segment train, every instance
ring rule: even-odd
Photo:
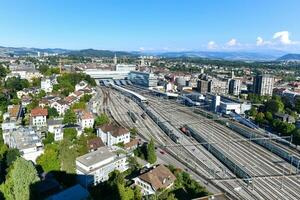
[[[144,113],[142,113],[141,116],[143,119],[146,119],[146,114]]]
[[[252,139],[253,142],[267,149],[273,153],[280,157],[286,161],[291,164],[298,169],[300,164],[300,160],[298,156],[293,155],[289,152],[277,145],[273,142],[269,140],[264,139],[263,136],[261,136],[257,134],[252,131],[249,131],[236,125],[232,123],[229,123],[228,126],[229,128],[246,138],[251,139]],[[273,139],[277,142],[283,143],[282,139],[278,137]]]
[[[205,148],[211,153],[221,162],[227,167],[238,177],[244,179],[242,180],[248,184],[251,184],[252,182],[252,178],[245,169],[237,164],[226,155],[222,150],[217,148],[215,145],[208,142],[196,131],[194,129],[187,125],[183,126],[188,130],[193,138],[200,143]]]
[[[149,107],[142,103],[140,103],[141,108],[142,108],[145,112],[165,133],[170,139],[176,143],[178,143],[180,142],[180,138],[174,133],[174,129],[169,123],[164,120]]]
[[[191,134],[189,130],[187,129],[185,125],[179,128],[181,132],[182,132],[189,137],[191,137]]]
[[[187,106],[200,106],[200,102],[194,101],[189,98],[190,97],[184,96],[178,96],[178,100],[176,100],[183,104]]]
[[[132,112],[130,111],[127,112],[127,113],[130,117],[135,124],[137,120],[137,119],[136,115]]]

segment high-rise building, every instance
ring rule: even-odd
[[[241,80],[239,79],[231,79],[229,82],[229,94],[237,96],[240,94],[241,88]]]
[[[213,95],[212,98],[211,104],[211,108],[213,112],[217,112],[219,107],[221,103],[221,97],[218,95]]]
[[[226,94],[228,90],[228,82],[223,80],[215,79],[215,78],[211,80],[210,79],[208,86],[208,92],[215,94]]]
[[[205,80],[198,80],[197,83],[197,88],[198,92],[202,94],[206,94],[208,91],[208,89],[209,81]]]
[[[272,96],[273,90],[274,81],[274,77],[270,75],[257,75],[254,77],[253,86],[253,92],[256,94],[263,96]]]

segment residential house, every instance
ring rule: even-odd
[[[80,124],[82,128],[82,129],[89,128],[93,128],[94,124],[94,117],[92,113],[85,111],[81,112],[80,112],[78,116],[78,124]]]
[[[64,115],[64,114],[70,107],[66,101],[64,100],[57,100],[59,101],[55,101],[50,104],[50,107],[55,108],[59,114],[60,116]]]
[[[74,91],[76,92],[71,92],[73,93],[69,94],[69,98],[70,96],[74,97],[79,100],[80,98],[84,96],[84,92],[80,91]]]
[[[89,151],[90,152],[98,150],[100,147],[104,147],[105,146],[102,140],[100,139],[102,138],[97,137],[92,139],[91,139],[87,141],[87,147]]]
[[[61,97],[57,96],[54,96],[50,95],[52,96],[47,96],[42,98],[39,103],[39,107],[45,108],[43,107],[48,106],[50,107],[51,104],[60,100],[61,100]]]
[[[70,106],[79,101],[79,99],[72,95],[71,96],[67,96],[65,99],[65,100],[69,106]]]
[[[46,119],[48,115],[48,110],[43,108],[38,107],[31,110],[31,124],[34,126],[38,127],[47,126],[47,121]]]
[[[131,151],[137,148],[139,144],[139,140],[138,139],[134,139],[129,142],[124,144],[124,149],[129,150],[127,151]]]
[[[52,92],[53,88],[52,82],[51,82],[50,78],[42,78],[41,81],[41,89],[48,93]]]
[[[86,88],[87,86],[88,88],[88,83],[84,81],[81,81],[81,82],[75,85],[75,91],[78,91]]]
[[[17,96],[20,100],[22,97],[22,96],[29,95],[35,95],[39,94],[40,90],[41,89],[34,87],[30,87],[32,88],[24,88],[24,89],[17,92]]]
[[[28,95],[25,95],[21,97],[21,103],[22,107],[25,107],[32,102],[32,97]]]
[[[79,183],[85,187],[92,185],[96,185],[104,181],[108,180],[110,173],[115,170],[122,172],[126,171],[128,168],[127,156],[124,154],[118,154],[109,150],[107,147],[100,147],[98,150],[91,152],[77,158],[76,159],[76,171],[78,178]]]
[[[20,120],[20,119],[23,115],[24,113],[21,105],[9,105],[7,108],[7,113],[4,113],[3,116],[3,120],[5,120],[9,119],[11,121],[16,121]]]
[[[158,190],[163,190],[168,189],[172,187],[176,178],[168,168],[163,165],[157,165],[159,166],[155,166],[146,172],[133,179],[135,185],[141,188],[141,192],[142,192],[144,196],[155,194]]]
[[[48,122],[48,132],[52,133],[53,135],[54,133],[54,141],[59,141],[63,139],[63,133],[62,126],[63,128],[62,119],[49,119]]]
[[[109,147],[119,143],[121,143],[125,144],[130,142],[130,131],[122,127],[117,126],[113,124],[106,124],[108,125],[101,126],[101,127],[97,129],[97,136],[101,138],[105,145],[109,146]]]

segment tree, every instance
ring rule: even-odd
[[[295,109],[299,114],[300,112],[300,98],[296,98],[295,103]]]
[[[266,111],[268,111],[274,114],[275,113],[281,112],[280,113],[284,111],[284,106],[283,102],[279,99],[272,99],[270,100],[267,102],[266,101],[265,108],[266,106]]]
[[[63,121],[64,124],[75,124],[77,120],[75,112],[70,109],[69,109],[65,112],[64,116]]]
[[[86,103],[81,101],[82,102],[78,102],[72,105],[72,109],[80,109],[85,110],[86,108]]]
[[[34,87],[40,87],[41,83],[41,78],[32,78],[31,86],[32,85]]]
[[[48,113],[48,117],[51,119],[59,116],[59,114],[57,110],[55,109],[57,108],[51,107],[47,107]]]
[[[29,80],[23,79],[18,78],[20,77],[16,78],[18,77],[10,77],[12,78],[8,78],[5,82],[5,88],[12,91],[19,91],[25,88],[28,88],[30,85],[28,81]]]
[[[32,185],[39,181],[38,175],[36,170],[32,162],[26,160],[20,157],[14,162],[14,163],[10,173],[8,179],[11,179],[12,183],[12,193],[14,197],[14,199],[21,199],[19,200],[26,199],[30,199],[30,196],[32,192]]]
[[[266,120],[268,120],[268,122],[272,122],[273,118],[272,113],[270,112],[266,112],[265,115]]]
[[[80,98],[80,102],[85,102],[85,103],[89,102],[92,97],[92,95],[86,94],[84,94],[84,96]]]
[[[156,162],[157,157],[156,156],[155,147],[153,139],[151,137],[151,139],[148,145],[147,146],[147,161],[152,164]]]
[[[256,115],[255,120],[258,124],[262,124],[264,122],[265,118],[265,117],[264,113],[260,112]]]
[[[66,172],[69,173],[75,173],[75,160],[78,154],[74,145],[72,145],[71,141],[63,139],[59,145],[59,159],[61,162],[61,170]]]
[[[292,134],[293,139],[293,143],[297,145],[300,145],[300,129],[296,129]]]
[[[104,113],[103,113],[101,114],[99,115],[101,116],[97,116],[95,120],[95,126],[101,126],[109,123],[110,121],[108,116]]]
[[[58,156],[58,149],[56,145],[47,145],[45,149],[44,153],[37,158],[37,164],[39,164],[45,172],[56,171],[60,170],[60,162]]]
[[[123,185],[125,184],[122,184],[118,183],[117,186],[118,191],[120,199],[121,200],[131,200],[131,199],[133,200],[134,198],[134,193],[132,189],[129,187],[127,188]]]
[[[46,92],[43,90],[39,90],[41,91],[37,94],[37,98],[40,99],[46,96]]]
[[[291,135],[291,134],[295,129],[296,128],[294,124],[286,123],[288,122],[283,122],[283,126],[282,131],[283,134],[288,136]]]
[[[131,136],[135,137],[138,133],[137,129],[134,127],[135,128],[131,128],[130,131]]]
[[[252,106],[250,110],[248,111],[248,115],[251,116],[255,117],[257,114],[258,113],[256,108]]]
[[[14,148],[12,149],[8,149],[6,156],[6,165],[9,166],[19,157],[20,157],[20,153],[18,149]]]
[[[65,128],[63,131],[63,136],[64,140],[72,141],[76,139],[77,135],[77,132],[75,128]]]
[[[49,132],[46,134],[45,140],[44,138],[43,141],[42,141],[45,146],[48,144],[50,144],[54,142],[54,134],[53,134]]]
[[[6,77],[7,73],[8,73],[8,69],[6,68],[2,65],[0,65],[0,77],[2,78]]]

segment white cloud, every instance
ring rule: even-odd
[[[233,38],[227,42],[226,45],[231,47],[239,45],[238,44],[238,43],[236,39],[234,38]]]
[[[262,37],[257,37],[256,41],[256,45],[259,46],[260,46],[264,45],[264,41]]]
[[[216,49],[218,46],[215,41],[209,41],[207,45],[207,48],[210,49]]]
[[[281,44],[285,45],[292,44],[292,42],[289,37],[289,32],[287,31],[279,31],[281,32],[276,32],[273,36],[273,38],[274,40],[278,40]]]
[[[140,47],[139,49],[140,51],[144,51],[146,49],[144,47]]]

